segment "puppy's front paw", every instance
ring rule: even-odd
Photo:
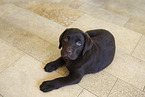
[[[46,72],[51,72],[57,69],[54,65],[53,63],[49,63],[45,65],[47,66],[44,67],[44,69]]]
[[[55,89],[55,85],[52,85],[54,84],[49,81],[44,81],[40,86],[40,90],[44,92],[48,92],[54,89]]]

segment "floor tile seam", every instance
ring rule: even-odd
[[[22,51],[23,52],[24,52],[24,56],[26,54],[32,57],[41,63],[44,64],[44,63],[39,60],[31,55],[20,49],[18,48],[16,48]],[[127,83],[128,85],[129,83],[123,80],[123,81]],[[132,86],[138,89],[138,88],[130,84]],[[58,73],[62,75],[62,74],[56,71]],[[122,80],[123,79],[118,78],[118,79]],[[116,76],[113,75],[113,76],[117,78]],[[123,53],[125,53],[124,51]],[[2,38],[2,40],[3,40],[3,39]],[[5,40],[4,39],[4,41],[5,41]],[[137,57],[137,59],[138,59],[138,58]],[[141,59],[141,61],[142,61],[142,60]],[[107,73],[108,73],[108,72],[107,71]],[[110,74],[110,73],[109,72],[109,74]],[[111,75],[112,75],[112,74],[111,73]],[[140,89],[139,88],[139,90],[140,90]]]
[[[15,13],[12,14],[8,16],[3,18],[5,21],[9,21],[6,19],[14,15],[20,13],[18,12],[24,11],[28,12],[33,13],[33,14],[45,19],[45,20],[49,20],[51,22],[55,23],[55,24],[63,27],[66,28],[66,26],[60,24],[47,18],[33,12],[26,9],[27,8],[21,8],[20,6],[21,9]],[[19,25],[18,26],[21,28]],[[14,24],[13,22],[12,24]],[[23,29],[23,28],[22,27],[22,29]]]
[[[55,46],[53,47],[58,47],[58,46],[48,41],[37,35],[25,30],[21,28],[18,28],[24,30],[26,33],[27,31],[27,33],[32,35],[32,37],[37,37],[42,40],[50,44],[51,45]],[[1,38],[0,39],[1,39],[6,42],[10,45],[24,52],[24,51],[19,48],[19,47],[14,45],[5,39]],[[28,40],[24,40],[24,44],[26,41]],[[15,25],[16,26],[18,27],[19,26]],[[11,25],[13,25],[12,23]]]
[[[145,62],[145,60],[143,60],[134,56],[130,53],[128,53],[118,48],[119,51],[129,56],[134,58],[143,62]],[[116,53],[117,53],[117,52],[116,51]]]
[[[28,12],[33,13],[33,14],[38,16],[46,20],[50,20],[49,21],[54,23],[55,24],[63,27],[66,28],[66,26],[60,24],[47,18],[36,13],[32,11],[26,9],[22,9]]]
[[[74,23],[69,24],[70,25],[65,26],[61,24],[51,20],[51,19],[48,18],[40,15],[32,11],[28,10],[25,8],[23,8],[23,10],[27,11],[39,16],[52,22],[65,28],[69,27],[71,24],[72,24]],[[76,19],[72,22],[74,22],[78,20],[79,18],[85,14],[84,12],[80,11],[77,9],[72,8],[68,6],[67,5],[68,8],[78,11],[82,13],[82,15],[81,15]]]
[[[32,36],[32,37],[36,37],[45,42],[49,43],[50,45],[54,45],[53,46],[58,48],[58,46],[52,43],[45,39],[40,36],[30,32],[31,31],[25,31],[27,32],[33,35]],[[24,29],[23,28],[23,30],[24,30]],[[26,39],[26,41],[27,41],[27,40]],[[59,41],[58,40],[58,42],[59,42]]]
[[[4,41],[8,43],[8,44],[21,51],[25,54],[23,55],[28,55],[36,60],[41,63],[45,65],[45,63],[36,58],[30,54],[26,52],[20,48],[18,48],[18,47],[13,45],[7,41],[6,41],[2,39]],[[56,72],[63,76],[64,76],[64,75],[55,70]],[[0,39],[1,39],[1,38],[0,37]],[[0,71],[0,73],[1,73],[1,72]],[[66,73],[66,72],[65,71],[65,73]]]
[[[139,32],[132,29],[126,27],[127,23],[129,23],[130,22],[132,18],[128,18],[130,19],[125,23],[123,27],[130,30],[143,35],[144,34],[140,33]],[[136,18],[135,17],[135,19],[136,19]],[[137,19],[138,19],[138,18],[137,17]]]
[[[78,83],[78,85],[84,89],[85,90],[89,92],[98,97],[100,96],[98,96],[89,90]]]
[[[25,8],[22,8],[18,6],[17,6],[13,3],[9,3],[19,8],[19,10],[5,17],[0,17],[3,19],[5,19],[9,17],[14,15],[15,14],[16,14],[22,10],[23,9]]]
[[[114,84],[110,90],[107,96],[108,97],[109,97],[110,94],[116,84],[118,80],[118,78],[117,78]]]
[[[31,3],[26,5],[26,6],[23,7],[18,5],[18,4],[15,3],[17,2],[12,2],[10,3],[20,8],[25,9],[23,8],[27,7],[32,4],[36,2],[37,0],[36,1],[32,1]]]
[[[95,7],[99,7],[97,8],[104,6],[105,3],[104,3],[100,6],[101,5],[96,6],[96,4],[92,2],[80,0],[83,4],[84,3],[89,4],[89,5]]]
[[[116,25],[122,27],[124,27],[124,25],[121,26],[121,25],[113,23],[114,22],[106,21],[106,20],[101,18],[97,18],[98,19],[102,21]],[[81,11],[83,13],[90,16],[91,17],[96,19],[96,18],[94,15],[91,15]],[[70,23],[70,25],[68,27],[72,25]],[[79,9],[78,11],[80,11]],[[79,16],[79,18],[80,18],[80,17]],[[76,21],[77,21],[77,20],[76,19]],[[75,21],[74,20],[74,22],[75,22]],[[126,27],[126,29],[127,29],[127,28]],[[130,30],[130,29],[129,28],[129,30]],[[138,32],[137,31],[137,33],[138,33]]]
[[[132,29],[126,28],[127,22],[128,24],[131,20],[132,19],[128,17],[128,21],[126,21],[126,23],[122,26],[125,28],[130,30]],[[136,31],[135,30],[135,32],[136,32]]]
[[[13,65],[11,64],[13,64],[23,57],[25,54],[22,50],[23,53],[20,57],[10,64],[3,70],[0,72],[0,74],[4,71],[11,66]],[[21,51],[21,50],[15,47],[11,44],[4,40],[5,39],[0,38],[2,40],[5,42],[6,42],[6,44],[11,46],[20,51]]]
[[[22,28],[17,25],[10,23],[6,20],[7,23],[11,25],[13,25],[17,27],[19,28],[17,29],[23,30],[27,33],[32,35],[32,37],[36,37],[35,36],[46,42],[47,42],[51,45],[56,46],[54,47],[58,47],[58,46],[54,44],[43,38],[42,37],[30,32],[31,31],[28,31]],[[4,39],[3,40],[7,42],[13,46],[15,45],[12,44],[8,41]],[[24,42],[27,41],[26,39]],[[6,21],[3,19],[1,20],[3,20]],[[2,38],[1,37],[1,39],[2,39]],[[59,41],[58,40],[58,42],[59,42]]]
[[[145,10],[143,9],[138,6],[133,4],[133,3],[122,1],[120,0],[120,2],[125,3],[123,4],[131,6],[139,10]]]
[[[97,97],[100,97],[98,96],[87,89],[85,87],[84,90],[85,90]]]
[[[140,10],[144,11],[145,10],[133,4],[128,3],[130,2],[121,1],[121,0],[118,2],[116,3],[120,3],[126,6],[126,7],[130,6],[128,7],[134,7],[132,8]],[[137,16],[131,15],[127,13],[128,15],[132,17],[136,17]],[[110,1],[110,3],[111,3],[111,2]],[[108,5],[108,4],[107,3],[107,5]],[[106,7],[105,6],[105,8],[106,8]],[[126,13],[126,12],[125,11],[125,13]]]
[[[25,52],[24,51],[25,55],[27,55],[33,58],[44,65],[46,64],[33,56]],[[63,74],[59,73],[59,71],[55,70],[56,72],[62,76],[65,76]],[[40,69],[41,69],[41,68],[40,67]]]
[[[15,63],[20,60],[20,59],[26,55],[27,54],[24,54],[16,60],[10,64],[8,65],[10,66],[8,66],[0,72],[0,74],[4,72],[6,70],[12,66],[15,66]]]
[[[12,63],[6,68],[0,72],[0,74],[5,71],[5,70],[11,66],[13,66],[15,62],[16,62],[24,56],[27,55],[33,58],[39,62],[45,65],[45,63],[39,60],[33,56],[18,48],[16,49],[18,49],[24,53],[23,55],[14,62]],[[55,70],[57,73],[63,76],[63,74],[59,73],[60,72]]]
[[[36,60],[43,64],[44,63],[40,61],[26,52],[22,50],[23,49],[16,47],[18,46],[15,46],[11,43],[10,42],[5,40],[1,38],[0,39],[2,39],[4,41],[8,44],[12,46],[20,51],[24,53],[24,55],[28,55],[32,57]]]
[[[124,80],[110,73],[106,71],[105,72],[111,75],[112,76],[113,76],[119,80],[120,80],[134,88],[140,91],[141,91],[145,92],[145,91],[142,90],[144,89],[140,89],[131,84]]]
[[[144,35],[142,33],[142,35],[136,45],[131,53],[132,57],[135,50],[139,44]]]
[[[115,24],[111,22],[104,20],[100,18],[97,18],[88,14],[83,12],[85,14],[82,15],[76,20],[71,24],[67,27],[71,27],[71,25],[82,17],[86,15],[87,15],[92,18],[96,20],[100,20],[109,24],[111,24],[122,28],[128,30],[135,32],[133,33],[144,35],[138,32],[127,28],[123,26],[121,26],[117,24]],[[82,11],[81,10],[81,12],[82,12]]]
[[[77,97],[79,97],[82,93],[84,89],[84,88],[81,87],[82,89],[80,93],[79,93]]]
[[[32,1],[30,4],[26,4],[28,5],[23,8],[22,6],[23,10],[24,9],[28,7],[37,2],[41,0],[34,0],[36,1]]]
[[[28,31],[20,26],[13,23],[10,23],[10,24],[15,26],[18,27],[18,28],[23,30],[27,32],[40,38],[45,41],[46,41],[51,44],[55,46],[58,46],[56,45],[55,45],[52,43],[46,40],[40,36],[37,35],[29,31]],[[67,27],[60,24],[49,19],[40,15],[33,12],[32,11],[33,14],[38,15],[41,17],[46,19],[49,20],[49,21],[61,26],[65,28],[64,29]],[[9,23],[7,19],[8,18],[2,18],[2,20],[7,21],[5,22]],[[22,9],[19,11],[23,10],[31,12],[31,11],[24,9]],[[10,14],[9,18],[11,16]]]
[[[124,27],[124,25],[128,22],[130,18],[126,16],[116,13],[101,7],[98,7],[92,6],[96,8],[96,9],[99,8],[108,12],[112,14],[114,14],[113,17],[115,14],[116,17],[116,15],[122,17],[127,18],[127,20],[125,24],[123,25],[116,24],[112,22],[104,20],[105,19],[99,18],[100,19],[103,21],[111,23],[119,26]],[[94,18],[97,18],[93,15],[87,14],[86,12],[82,11],[79,9],[81,6],[77,9],[77,10],[85,14],[89,15]],[[90,5],[90,4],[89,3],[89,5]]]

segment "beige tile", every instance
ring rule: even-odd
[[[82,15],[84,13],[82,13],[78,11],[65,6],[61,6],[60,4],[54,3],[41,3],[43,2],[39,3],[41,2],[33,4],[27,8],[29,10],[40,15],[49,19],[65,26],[67,26],[73,23],[73,21],[74,21]]]
[[[47,63],[51,61],[56,60],[60,55],[60,51],[57,46],[55,46],[44,40],[34,35],[19,28],[13,25],[9,24],[4,21],[0,21],[1,23],[0,27],[1,31],[0,33],[0,37],[7,41],[16,47],[20,49],[34,57],[40,61],[46,64]],[[67,69],[65,67],[61,67],[56,71],[63,75],[67,72]]]
[[[43,68],[42,67],[42,63],[39,62],[33,58],[27,55],[26,55],[19,60],[12,66],[5,71],[0,74],[0,88],[1,94],[5,97],[41,97],[75,97],[80,93],[82,89],[80,86],[76,85],[71,86],[67,87],[64,87],[57,90],[52,91],[48,93],[42,93],[39,89],[39,85],[40,85],[42,81],[47,80],[51,80],[58,77],[60,77],[62,76],[55,72],[49,73],[44,72]]]
[[[77,97],[98,97],[88,91],[84,89],[80,95]]]
[[[144,4],[145,6],[145,1],[143,0],[137,0],[139,1],[133,0],[121,0],[121,1],[131,5],[134,6],[139,7],[137,8],[144,9],[145,11],[145,7]]]
[[[111,74],[123,80],[137,88],[143,90],[145,83],[145,62],[138,59],[122,52],[118,50],[116,53],[116,55],[114,60],[112,64],[107,68],[104,70]]]
[[[77,9],[79,10],[86,13],[87,14],[93,16],[93,17],[101,19],[106,21],[109,22],[122,26],[124,26],[124,25],[128,20],[130,18],[123,16],[122,16],[118,14],[108,11],[102,8],[94,7],[88,4],[82,4],[84,5],[80,5],[82,6]]]
[[[56,71],[60,74],[64,76],[66,76],[70,73],[69,72],[65,65],[63,66],[58,68]]]
[[[21,8],[18,7],[12,4],[8,3],[9,4],[4,4],[0,6],[0,17],[3,18],[13,14],[19,11]]]
[[[145,61],[145,36],[143,36],[140,41],[133,53],[133,57],[134,56],[140,59]]]
[[[33,37],[27,37],[27,41],[26,39],[25,41],[21,46],[20,44],[19,48],[28,54],[32,56],[38,60],[44,63],[45,64],[55,60],[59,57],[60,57],[60,51],[57,46],[55,46],[44,40],[36,36],[31,36]],[[63,75],[65,74],[66,71],[67,73],[67,69],[65,67],[61,67],[56,71],[59,73]],[[45,66],[44,64],[43,68]]]
[[[25,41],[33,36],[31,33],[27,32],[16,26],[8,23],[8,22],[1,20],[0,21],[0,38],[1,38],[15,46],[19,48],[20,45],[21,47],[22,43],[23,45]]]
[[[6,3],[0,1],[0,6]]]
[[[145,97],[145,93],[144,92],[139,90],[124,82],[120,80],[118,80],[110,94],[109,97]]]
[[[17,6],[22,7],[23,7],[23,8],[36,1],[38,0],[1,0],[0,2],[5,3],[11,3]]]
[[[24,53],[10,45],[4,41],[0,39],[0,45],[1,43],[0,48],[0,53],[1,51],[0,58],[0,72],[1,72],[9,66],[14,62],[24,55]]]
[[[137,32],[145,35],[145,21],[140,20],[136,18],[134,18],[130,19],[126,24],[125,27],[129,29],[133,30]]]
[[[116,81],[118,79],[114,77],[103,71],[95,74],[92,74],[84,76],[80,83],[78,84],[80,85],[84,88],[90,91],[96,95],[100,97],[106,97],[109,92]]]
[[[79,0],[84,2],[86,2],[84,3],[90,4],[97,7],[102,7],[100,6],[104,5],[104,2],[105,4],[107,0]]]
[[[1,94],[0,97],[3,97]]]
[[[59,57],[60,57],[60,51],[57,46],[55,46],[44,40],[36,36],[32,36],[28,37],[30,36],[26,37],[28,36],[24,37],[26,36],[23,37],[23,32],[21,35],[20,33],[20,38],[18,34],[16,35],[16,39],[14,35],[16,34],[13,34],[12,38],[14,42],[13,43],[16,41],[16,42],[20,39],[25,38],[27,39],[23,42],[24,41],[20,41],[19,44],[22,44],[17,48],[19,48],[25,52],[29,54],[38,60],[46,64],[47,63],[48,63],[55,60]],[[67,70],[65,66],[61,67],[56,71],[59,73],[63,75],[67,72]]]
[[[51,3],[49,2],[54,3],[59,3],[64,0],[42,0],[38,2],[44,2],[49,3],[47,2]]]
[[[59,36],[65,28],[65,27],[58,24],[47,19],[36,14],[26,10],[22,10],[17,13],[11,16],[6,19],[4,19],[10,23],[14,24],[21,28],[38,36],[50,42],[55,45],[58,45],[58,40]]]
[[[63,0],[59,3],[62,5],[63,5],[76,9],[80,7],[80,6],[84,3],[79,0],[68,0],[70,1],[66,0]]]
[[[0,19],[0,38],[5,39],[6,38],[12,33],[16,31],[15,27],[14,27],[6,22]]]
[[[129,3],[124,2],[120,1],[112,0],[108,0],[108,1],[105,6],[105,10],[106,9],[110,11],[112,11],[119,14],[132,18],[135,17],[133,18],[138,18],[145,21],[145,20],[144,16],[145,18],[145,13],[143,9],[138,8],[134,6]]]
[[[31,37],[32,38],[26,40],[24,44],[21,45],[20,49],[24,50],[25,52],[31,55],[42,62],[45,63],[49,61],[50,61],[54,60],[60,56],[60,52],[57,46],[55,46],[44,40],[36,36],[35,36]]]
[[[25,8],[30,5],[34,3],[36,2],[34,1],[40,1],[38,0],[20,0],[16,2],[13,2],[15,5],[20,7]]]
[[[95,29],[104,29],[108,30],[114,35],[116,42],[116,47],[125,52],[131,54],[136,46],[142,35],[133,31],[127,29],[123,27],[118,26],[114,24],[106,22],[102,20],[94,18],[85,14],[85,15],[82,16],[76,21],[71,25],[69,26],[72,27],[76,27],[81,29],[85,31]]]

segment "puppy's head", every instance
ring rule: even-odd
[[[90,35],[88,35],[82,31],[76,28],[69,28],[71,29],[67,29],[60,35],[59,42],[59,50],[62,46],[61,55],[62,57],[67,60],[75,60],[79,57],[77,56],[84,55],[92,46],[92,41],[89,36]]]

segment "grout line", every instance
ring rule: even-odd
[[[112,90],[116,84],[118,80],[117,78],[114,84],[108,94],[107,97],[109,97],[110,94]]]
[[[120,80],[131,86],[136,89],[140,91],[141,91],[145,92],[145,91],[142,90],[138,88],[127,82],[113,75],[106,71],[105,72],[111,75],[112,76],[113,76],[119,80]],[[144,88],[145,90],[145,85]]]
[[[30,56],[39,62],[45,65],[45,63],[36,58],[30,54],[26,52],[20,48],[16,46],[13,45],[13,44],[8,41],[4,40],[5,39],[0,38],[1,39],[10,45],[23,52],[25,54],[23,56],[26,54]],[[56,71],[58,70],[55,70],[56,72],[63,76],[64,75],[58,72]],[[57,46],[51,43],[49,44],[52,44],[53,46]],[[42,39],[43,40],[42,38],[38,36],[36,36]],[[44,40],[44,41],[49,42],[45,40]],[[5,69],[2,71],[3,72]],[[8,67],[9,67],[9,66],[8,65]],[[1,72],[0,71],[0,73],[1,73]]]
[[[123,51],[124,50],[118,49],[119,51],[127,55],[139,60],[145,62],[145,60],[143,60],[137,57],[133,56],[133,55]]]
[[[77,97],[79,97],[82,92],[83,92],[84,88],[83,88]]]
[[[78,85],[87,91],[98,97],[100,96],[98,96],[89,90],[85,88],[79,84]]]
[[[123,26],[124,28],[129,29],[125,27],[127,23],[131,21],[131,18],[127,17],[129,18]],[[130,28],[130,30],[131,30],[131,29]]]
[[[26,9],[27,8],[21,8],[20,6],[21,9],[14,13],[6,17],[2,18],[3,20],[8,21],[7,19],[12,16],[19,13],[19,12],[24,11],[31,13],[45,19],[50,21],[51,22],[55,23],[57,25],[64,27],[64,29],[67,28],[67,27],[56,22],[51,20],[50,19],[35,13],[31,11]],[[19,27],[24,30],[26,29],[22,28],[18,25],[17,26]],[[16,24],[9,22],[12,24],[16,25]],[[82,15],[81,14],[81,16],[82,16]]]
[[[144,36],[143,34],[137,43],[131,54],[132,56],[133,54],[133,53],[139,44],[139,43],[143,37]]]
[[[26,32],[28,33],[26,34],[31,34],[33,38],[34,37],[35,37],[39,38],[45,42],[47,42],[51,45],[58,47],[58,46],[50,42],[39,36],[33,33],[31,33],[31,32],[24,29],[12,23],[8,23],[8,21],[6,20],[4,20],[5,22],[11,25],[13,25],[17,27],[18,29],[23,30]],[[14,47],[18,48],[18,47],[13,45],[13,44],[6,40],[2,38],[1,39],[5,41]],[[26,43],[26,40],[25,41]],[[58,42],[59,42],[59,41],[58,40]]]
[[[25,6],[24,8],[22,7],[24,9],[25,9],[35,3],[41,0],[35,0],[37,1],[33,1]]]
[[[23,55],[13,62],[0,72],[0,74],[6,70],[10,67],[14,65],[14,63],[15,63],[19,60],[24,56],[27,54],[23,53],[25,54]]]
[[[21,58],[27,54],[28,55],[36,60],[41,63],[45,65],[45,63],[39,60],[33,56],[24,51],[16,46],[13,45],[9,42],[1,38],[0,39],[1,39],[10,45],[23,52],[25,54],[23,55],[14,62],[12,63],[6,68],[0,72],[1,74],[3,72],[12,65],[16,62]],[[57,73],[63,76],[64,75],[60,73],[56,70],[55,70]],[[53,46],[55,46],[54,44]],[[45,39],[45,41],[46,41],[46,40]],[[47,40],[47,42],[48,42],[48,41]]]
[[[47,18],[33,12],[23,8],[21,9],[15,13],[11,15],[10,15],[7,17],[2,18],[2,20],[6,21],[6,22],[19,28],[20,29],[24,30],[24,31],[36,36],[40,38],[45,41],[46,41],[51,44],[58,47],[59,46],[55,45],[52,43],[46,40],[40,36],[37,35],[31,32],[26,30],[20,26],[10,22],[8,22],[7,18],[8,18],[14,15],[15,14],[19,13],[19,12],[24,10],[25,11],[32,13],[36,15],[49,21],[55,23],[55,24],[60,26],[64,28],[65,30],[67,27],[58,23]],[[61,34],[61,33],[60,32],[60,34]]]
[[[12,15],[16,14],[22,10],[23,8],[20,7],[15,5],[16,4],[10,3],[13,4],[15,6],[21,8],[19,10],[5,17],[0,18],[3,20],[4,20],[10,17],[10,16],[14,16]]]
[[[90,91],[86,89],[83,90],[85,90],[97,97],[100,97]]]

